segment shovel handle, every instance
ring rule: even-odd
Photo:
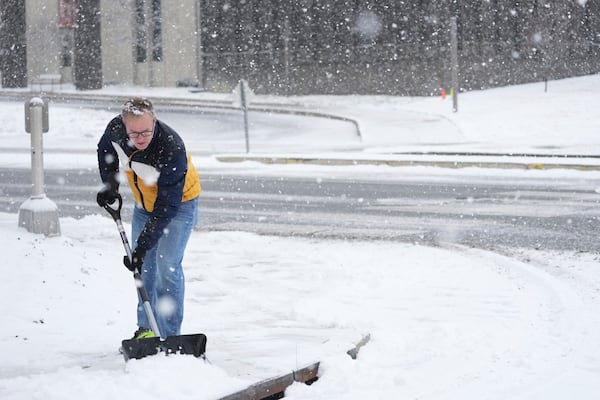
[[[122,222],[120,213],[123,203],[122,197],[119,193],[116,201],[111,204],[105,204],[103,207],[111,216],[114,220],[116,224],[127,256],[131,263],[132,259],[132,251]],[[137,291],[141,298],[143,307],[150,324],[150,327],[157,337],[161,337],[161,336],[149,299],[147,292],[144,287],[141,275],[138,271],[134,271],[134,279],[136,282]]]

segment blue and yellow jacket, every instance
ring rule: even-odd
[[[201,191],[199,176],[180,136],[169,126],[157,119],[152,140],[145,150],[137,150],[129,140],[121,116],[116,116],[108,125],[98,144],[98,160],[101,179],[105,185],[109,185],[113,190],[118,191],[119,184],[118,173],[121,171],[125,173],[137,204],[151,214],[137,242],[137,246],[147,250],[153,247],[169,222],[176,214],[181,203],[197,198]]]

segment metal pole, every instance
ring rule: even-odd
[[[284,67],[285,89],[285,94],[287,97],[290,93],[290,56],[289,51],[290,53],[289,45],[291,33],[289,18],[286,16],[284,23],[284,35],[283,39],[284,43]]]
[[[43,137],[42,112],[44,104],[43,99],[35,97],[29,101],[31,132],[31,154],[32,176],[32,198],[41,198],[45,197],[44,188],[43,154]]]
[[[195,2],[196,11],[196,73],[198,82],[202,88],[206,87],[204,78],[203,63],[202,38],[202,22],[201,20],[202,16],[201,3],[200,5],[201,0]]]
[[[32,180],[32,196],[21,205],[19,209],[19,217],[18,226],[26,228],[29,232],[38,233],[42,233],[46,235],[60,235],[60,226],[58,216],[58,208],[54,202],[47,198],[44,192],[43,147],[42,139],[43,133],[48,131],[47,106],[42,99],[38,97],[34,97],[25,103],[25,131],[31,134],[31,158]]]
[[[245,82],[244,80],[240,80],[240,88],[241,106],[243,111],[244,119],[245,138],[246,146],[246,153],[249,153],[249,141],[248,122],[248,118],[247,113],[248,113],[246,96],[245,91]]]
[[[450,28],[451,50],[451,79],[453,107],[453,112],[458,112],[458,102],[457,97],[459,88],[458,75],[459,66],[458,61],[458,51],[457,28],[457,21],[454,15],[450,20]]]

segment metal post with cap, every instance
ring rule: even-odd
[[[29,232],[36,233],[40,233],[50,236],[56,236],[60,235],[60,229],[57,205],[46,196],[44,190],[43,149],[43,133],[49,131],[48,114],[48,104],[42,99],[38,97],[34,97],[25,102],[25,128],[26,132],[31,134],[31,157],[32,179],[32,196],[22,204],[19,209],[19,215],[18,226],[26,228]]]
[[[233,91],[233,103],[235,107],[240,107],[243,113],[246,149],[246,153],[250,152],[249,138],[248,125],[248,109],[250,102],[254,97],[254,92],[250,88],[247,81],[242,79],[237,84]]]

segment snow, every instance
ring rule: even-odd
[[[22,205],[21,204],[21,209],[31,210],[33,213],[40,212],[40,213],[47,212],[56,212],[58,209],[56,204],[50,199],[45,196],[39,197],[31,197],[24,201]]]
[[[320,381],[310,386],[295,384],[285,392],[289,399],[417,398],[422,399],[594,399],[600,391],[600,271],[596,254],[520,249],[518,258],[454,245],[432,248],[410,243],[345,241],[263,236],[240,232],[193,232],[184,261],[187,285],[183,333],[204,333],[208,336],[207,361],[188,356],[156,357],[124,362],[117,350],[120,341],[135,331],[135,286],[130,274],[121,264],[123,250],[113,219],[100,212],[80,219],[60,218],[61,236],[34,235],[19,227],[17,214],[0,213],[3,259],[0,286],[0,399],[102,399],[140,396],[146,399],[216,399],[268,377],[281,375],[320,360]],[[452,113],[449,99],[351,96],[261,97],[265,101],[356,116],[363,134],[362,142],[345,133],[337,151],[330,131],[324,151],[318,152],[312,142],[308,156],[319,157],[399,159],[397,152],[420,151],[478,152],[560,155],[586,155],[592,164],[600,141],[596,96],[600,91],[600,75],[550,82],[547,94],[542,83],[460,94],[458,113]],[[46,168],[96,168],[95,144],[113,112],[81,108],[78,112],[50,105],[50,131],[44,135]],[[0,167],[29,167],[29,136],[23,132],[23,104],[3,102],[0,108]],[[318,177],[340,174],[376,174],[382,181],[399,172],[397,167],[375,166],[266,165],[245,162],[244,174],[303,174]],[[476,182],[493,173],[515,178],[534,175],[551,182],[554,177],[597,176],[599,172],[568,170],[515,170],[471,168],[443,173]],[[203,149],[208,139],[183,133],[199,170],[241,169],[238,163],[223,163]],[[130,89],[154,97],[191,95],[179,89]],[[345,353],[369,333],[370,339],[354,361]],[[405,175],[436,174],[436,168],[402,167]],[[285,156],[290,150],[284,139],[264,153]],[[105,88],[98,93],[125,92],[125,88]],[[311,120],[311,130],[331,128]],[[194,96],[218,98],[224,96],[201,92]],[[319,137],[307,129],[306,134],[313,142]],[[294,157],[308,148],[294,147]]]

